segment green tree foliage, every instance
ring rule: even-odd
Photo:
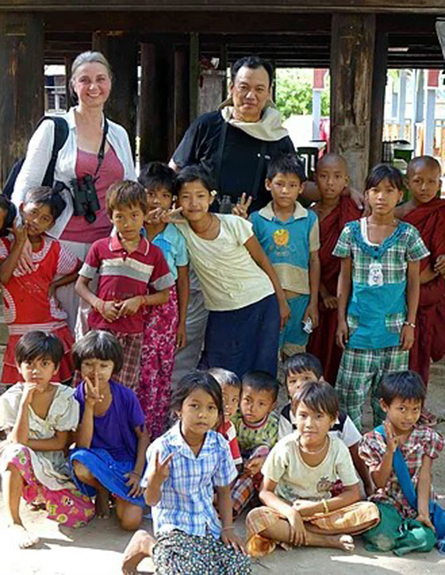
[[[292,115],[308,115],[312,114],[312,70],[278,69],[276,75],[276,104],[284,120],[288,118]],[[322,116],[328,116],[330,103],[329,92],[329,88],[327,87],[322,91],[321,106],[321,112]]]

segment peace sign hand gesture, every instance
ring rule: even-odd
[[[94,407],[96,403],[100,403],[103,399],[103,395],[99,392],[99,377],[97,372],[94,377],[94,381],[93,383],[89,377],[85,376],[85,401],[89,406]]]
[[[172,453],[167,456],[161,463],[160,458],[160,453],[156,452],[155,456],[154,465],[153,477],[161,484],[169,477],[169,466],[172,459],[173,455]]]
[[[383,423],[385,431],[386,437],[386,442],[389,452],[394,453],[398,447],[399,441],[399,437],[395,433],[393,426],[389,421]]]
[[[247,193],[243,193],[239,202],[234,206],[232,210],[232,214],[246,219],[248,218],[248,211],[253,199],[252,195],[247,197]]]

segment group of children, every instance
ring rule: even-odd
[[[332,153],[318,161],[316,179],[321,198],[312,211],[297,202],[306,179],[300,161],[290,154],[269,161],[266,184],[273,200],[248,219],[212,212],[215,193],[209,174],[193,165],[176,175],[166,166],[155,162],[142,171],[139,182],[117,182],[107,191],[107,213],[114,227],[111,236],[94,242],[83,265],[65,247],[45,235],[64,208],[64,201],[53,189],[41,187],[28,191],[13,226],[7,201],[0,202],[0,228],[11,227],[11,235],[0,238],[0,276],[10,337],[5,357],[2,382],[13,385],[0,398],[0,428],[8,432],[0,456],[4,494],[13,532],[23,548],[37,541],[23,526],[18,511],[21,496],[32,505],[44,504],[50,518],[77,528],[97,515],[109,516],[111,492],[121,527],[130,531],[139,528],[146,503],[151,506],[155,538],[138,531],[125,554],[124,571],[131,574],[144,556],[151,555],[161,573],[249,573],[251,568],[245,552],[255,556],[271,553],[276,544],[353,548],[352,536],[363,532],[369,548],[405,552],[412,549],[431,549],[436,541],[428,507],[431,491],[431,463],[442,448],[442,437],[424,425],[430,415],[423,410],[430,360],[443,357],[445,342],[438,323],[445,315],[445,241],[440,222],[445,219],[445,201],[437,197],[440,186],[440,165],[430,157],[415,158],[408,167],[409,202],[400,206],[404,184],[400,172],[388,165],[375,166],[366,180],[366,217],[347,194],[348,176],[344,159]],[[175,350],[186,343],[189,260],[200,282],[209,316],[200,365],[170,390]],[[56,302],[56,289],[76,280],[76,292],[91,308],[88,333],[74,344],[64,312]],[[391,465],[399,447],[406,462],[418,496],[417,510],[410,506]],[[264,504],[248,513],[246,548],[234,533],[233,518],[258,499]],[[278,414],[278,351],[284,363],[289,402]],[[373,411],[376,430],[362,438],[362,411],[370,391]],[[31,248],[33,269],[23,270],[22,251]],[[169,407],[177,422],[167,431]],[[402,523],[407,539],[398,537]],[[64,385],[74,377],[75,389]]]

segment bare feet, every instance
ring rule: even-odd
[[[138,573],[137,567],[143,559],[151,555],[151,551],[156,542],[156,541],[146,530],[138,530],[133,536],[125,549],[123,554],[122,573],[125,575],[134,575]]]
[[[344,534],[334,538],[338,540],[338,548],[348,552],[352,552],[355,548],[355,544],[352,536]]]
[[[110,518],[110,513],[109,492],[105,489],[97,489],[97,493],[95,503],[96,510],[96,514],[98,518],[103,518],[107,519]]]
[[[19,548],[24,549],[32,547],[39,542],[39,538],[33,535],[25,529],[24,525],[17,524],[13,524],[9,526],[11,538],[14,542]]]

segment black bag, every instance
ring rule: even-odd
[[[54,182],[54,175],[58,154],[61,149],[64,145],[67,139],[69,131],[67,122],[62,117],[52,116],[44,116],[39,122],[36,127],[37,130],[41,123],[47,120],[53,121],[55,126],[54,137],[54,141],[52,153],[50,161],[43,179],[40,185],[52,187]],[[24,156],[14,164],[8,176],[3,189],[3,194],[10,199],[14,189],[15,182],[25,160]]]

